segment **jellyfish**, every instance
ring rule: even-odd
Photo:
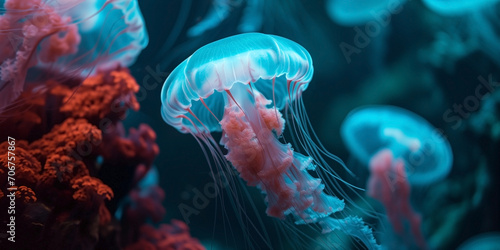
[[[69,64],[76,68],[83,68],[87,71],[115,69],[118,66],[127,67],[133,64],[140,53],[148,44],[149,38],[144,24],[144,20],[138,4],[137,0],[91,0],[89,1],[84,1],[65,10],[64,13],[69,16],[77,26],[81,38],[77,52],[69,56],[63,57],[59,57],[56,63],[51,65],[53,67],[61,67],[62,65]]]
[[[0,112],[8,113],[6,107],[22,101],[15,99],[32,83],[40,84],[48,81],[53,74],[63,75],[67,79],[75,77],[79,78],[88,76],[97,70],[108,70],[118,66],[131,66],[138,54],[148,44],[148,38],[136,0],[100,0],[84,1],[80,0],[64,1],[30,0],[25,1],[5,0],[0,11],[0,35],[1,39],[0,68]],[[47,87],[42,85],[35,88],[38,92]]]
[[[496,231],[492,231],[492,232],[483,233],[478,235],[476,235],[462,243],[457,249],[460,250],[465,250],[482,249],[489,250],[500,249],[500,232]]]
[[[412,209],[410,202],[411,185],[422,186],[444,179],[451,169],[452,161],[452,153],[448,142],[435,128],[422,118],[413,113],[398,107],[381,105],[362,107],[351,111],[342,124],[341,131],[342,138],[349,150],[359,160],[370,167],[371,176],[368,181],[367,188],[368,195],[379,201],[384,205],[386,213],[394,231],[397,235],[404,239],[404,244],[416,246],[420,249],[426,249],[427,245],[420,229],[421,225],[421,216]],[[409,232],[404,229],[404,221],[408,222]]]
[[[216,27],[227,18],[232,10],[235,6],[229,3],[233,2],[222,0],[218,0],[213,2],[213,4],[208,11],[208,12],[204,18],[193,26],[187,31],[187,36],[193,37],[198,36],[202,34],[206,31],[212,29]]]
[[[331,159],[346,167],[339,158],[328,152],[317,140],[309,122],[301,96],[308,86],[313,76],[312,60],[306,49],[291,40],[277,36],[258,33],[246,33],[222,39],[202,47],[176,67],[166,80],[162,89],[161,97],[162,105],[161,114],[166,123],[176,128],[179,132],[193,134],[204,150],[206,157],[211,156],[218,172],[225,173],[234,167],[247,185],[259,188],[264,195],[267,206],[266,212],[268,216],[280,219],[291,218],[296,224],[319,225],[324,233],[341,230],[363,242],[370,249],[379,248],[370,230],[359,217],[350,215],[343,218],[334,218],[333,214],[343,212],[345,205],[344,201],[336,195],[346,195],[339,186],[342,182],[332,167],[328,165],[327,159]],[[294,140],[303,147],[307,155],[295,151],[290,143],[284,143],[285,120],[281,112],[282,109],[291,113],[292,130],[295,135]],[[222,132],[220,143],[228,151],[225,155],[217,144],[212,133]],[[313,177],[310,172],[315,171],[324,178],[332,181],[333,188],[324,184],[321,178]],[[208,160],[211,169],[213,164]],[[326,172],[330,175],[321,175]]]
[[[242,20],[238,27],[238,31],[243,33],[246,32],[253,32],[258,31],[262,28],[264,17],[262,13],[264,10],[264,5],[265,1],[259,0],[247,0],[246,7],[242,17]]]
[[[443,179],[447,176],[451,169],[453,158],[451,148],[449,143],[439,130],[435,128],[424,119],[417,115],[407,110],[398,107],[386,105],[374,105],[359,108],[352,111],[348,114],[341,126],[341,135],[344,142],[351,153],[364,164],[368,166],[371,159],[378,151],[385,149],[389,149],[392,153],[395,159],[400,159],[404,161],[409,180],[412,185],[427,185]]]
[[[455,37],[448,46],[458,46],[455,44],[463,44],[464,50],[470,53],[475,50],[479,50],[488,56],[498,65],[500,65],[500,50],[498,46],[500,42],[500,36],[498,31],[500,30],[500,1],[496,0],[482,0],[476,1],[464,0],[451,2],[442,0],[423,0],[424,4],[431,10],[447,18],[452,24],[447,32],[456,34],[451,34],[448,36]],[[436,52],[441,55],[448,48],[445,46],[440,48],[441,51]],[[454,50],[447,53],[453,54]],[[461,26],[465,24],[465,28]],[[444,35],[440,34],[441,38]]]
[[[289,17],[290,12],[298,10],[303,12],[304,8],[299,1],[293,0],[271,0],[267,1],[261,0],[214,0],[204,17],[198,22],[188,29],[187,34],[190,37],[196,37],[216,28],[220,29],[220,25],[232,16],[237,15],[241,12],[237,27],[237,32],[241,33],[252,32],[258,32],[265,28],[264,21],[277,22],[272,18],[279,17],[287,20],[287,23],[295,25]],[[306,16],[304,12],[302,16]]]
[[[423,0],[424,4],[430,9],[442,15],[448,15],[450,16],[463,14],[490,6],[499,0],[479,0],[474,1],[468,0],[460,0],[451,2],[444,0]]]
[[[338,24],[344,26],[354,27],[356,34],[354,38],[354,46],[345,42],[340,43],[340,49],[349,64],[351,61],[351,55],[354,53],[358,54],[371,43],[370,50],[372,56],[370,57],[371,65],[375,65],[377,71],[381,71],[386,51],[388,35],[390,34],[390,23],[393,15],[400,13],[406,0],[376,0],[360,1],[328,0],[326,9],[331,19]]]
[[[351,1],[333,0],[328,0],[327,3],[326,9],[331,19],[336,23],[345,26],[351,26],[362,25],[371,21],[382,22],[386,22],[390,21],[390,15],[401,12],[401,5],[407,1],[405,0],[373,0],[363,1],[355,0]]]
[[[252,32],[259,31],[262,26],[263,20],[263,13],[264,1],[260,0],[248,0],[244,1],[238,0],[215,0],[204,18],[193,26],[187,31],[188,36],[193,37],[198,36],[204,33],[208,30],[215,28],[228,18],[231,12],[243,5],[244,5],[243,15],[239,24],[238,29],[239,32]]]

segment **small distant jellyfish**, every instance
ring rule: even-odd
[[[460,245],[457,249],[458,250],[473,250],[477,249],[488,250],[495,250],[500,249],[500,232],[486,232],[488,233],[483,233],[475,236],[469,239],[468,239]]]
[[[263,24],[264,0],[214,0],[212,5],[204,18],[193,26],[187,31],[187,35],[191,37],[199,36],[207,31],[217,27],[230,16],[231,13],[243,5],[243,15],[239,24],[238,29],[239,32],[255,32],[260,30]]]
[[[331,19],[339,25],[348,26],[354,26],[358,25],[369,24],[368,22],[378,22],[378,25],[386,26],[391,19],[391,15],[399,13],[403,4],[407,1],[405,0],[366,0],[362,1],[358,0],[351,0],[347,1],[343,0],[328,0],[327,3],[326,9]]]
[[[444,179],[451,170],[453,158],[451,148],[449,143],[441,133],[424,119],[417,115],[407,110],[393,106],[376,105],[359,108],[351,111],[344,121],[341,128],[341,135],[344,142],[351,153],[364,164],[368,166],[371,158],[381,150],[388,149],[391,151],[394,158],[403,160],[408,174],[408,179],[412,185],[426,185]]]
[[[202,34],[206,31],[212,29],[216,27],[227,18],[234,7],[228,1],[222,0],[215,0],[206,15],[201,21],[197,23],[187,31],[188,36],[193,37],[198,36]]]
[[[339,45],[342,52],[348,63],[350,63],[352,54],[360,54],[361,50],[370,45],[369,49],[371,54],[370,60],[370,64],[375,66],[374,70],[381,71],[387,47],[386,42],[390,29],[390,23],[393,15],[400,13],[406,0],[348,0],[328,0],[326,4],[326,9],[331,19],[336,23],[342,26],[348,26],[353,27],[356,34],[354,38],[354,45],[343,41]]]
[[[43,83],[49,80],[51,74],[59,74],[58,79],[65,79],[73,77],[85,77],[97,70],[107,70],[119,66],[131,66],[138,54],[148,44],[148,37],[144,26],[143,19],[137,4],[137,0],[92,0],[88,1],[78,0],[57,1],[37,0],[28,0],[22,1],[8,0],[3,2],[3,7],[0,11],[0,114],[8,106],[14,104],[15,99],[25,90],[27,83]],[[41,71],[50,72],[49,74],[40,73]]]
[[[465,14],[469,12],[476,11],[486,7],[490,7],[499,0],[458,0],[454,1],[444,0],[423,0],[423,3],[430,9],[442,15],[449,15],[449,16]]]
[[[500,0],[463,0],[457,1],[435,0],[424,0],[423,3],[431,10],[441,15],[456,21],[454,24],[457,27],[450,27],[449,33],[457,33],[461,40],[456,39],[448,46],[457,46],[456,43],[463,43],[466,51],[481,50],[484,54],[489,56],[496,64],[500,65],[500,49],[498,45],[500,42]],[[441,51],[437,51],[437,53],[444,53]],[[446,51],[446,47],[441,50]],[[465,24],[465,28],[461,26]]]
[[[422,249],[428,249],[427,244],[421,231],[421,216],[412,207],[410,201],[411,185],[423,186],[445,178],[451,169],[452,161],[452,155],[449,143],[437,130],[421,117],[404,109],[392,106],[369,106],[356,109],[350,113],[344,121],[341,128],[341,135],[350,152],[358,159],[370,168],[370,177],[367,184],[367,194],[383,204],[388,219],[395,233],[399,238],[401,242],[393,239],[387,243],[388,248],[415,247]],[[409,229],[404,229],[406,224]]]
[[[334,213],[341,213],[344,209],[344,201],[332,194],[327,194],[324,188],[338,195],[346,195],[339,187],[339,183],[335,183],[332,188],[323,184],[321,179],[310,175],[309,171],[321,171],[330,174],[328,179],[341,182],[333,169],[328,165],[324,156],[345,165],[335,156],[324,149],[314,138],[301,97],[302,92],[306,90],[313,76],[312,60],[307,50],[293,41],[277,36],[258,33],[245,33],[216,41],[201,48],[175,68],[165,82],[161,95],[163,120],[181,132],[192,134],[202,146],[206,155],[212,156],[218,172],[227,173],[234,167],[247,185],[259,188],[265,196],[267,206],[266,215],[281,219],[292,218],[296,224],[318,224],[324,233],[339,229],[358,239],[371,249],[379,248],[370,230],[360,218],[354,216],[332,217]],[[280,111],[284,109],[292,114],[292,132],[309,156],[294,151],[290,143],[282,143],[285,122]],[[228,151],[225,155],[219,147],[211,133],[222,131],[220,142]]]

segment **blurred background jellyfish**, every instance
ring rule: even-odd
[[[469,239],[468,239],[460,245],[457,249],[458,250],[471,250],[478,249],[491,250],[500,249],[500,232],[489,232],[487,233],[483,233],[475,236]]]
[[[50,78],[50,75],[59,74],[59,78],[85,77],[97,70],[108,70],[121,66],[130,66],[141,51],[148,44],[148,37],[143,22],[142,15],[135,0],[49,1],[40,0],[18,1],[8,0],[3,2],[3,7],[0,12],[0,38],[2,50],[0,54],[0,112],[7,111],[6,107],[23,101],[15,99],[25,90],[42,91],[48,87],[39,84]]]
[[[351,153],[364,164],[367,166],[370,161],[380,150],[389,149],[392,153],[395,159],[401,159],[405,162],[406,169],[410,183],[416,185],[426,185],[444,179],[451,170],[453,158],[451,149],[447,140],[442,136],[440,132],[425,120],[419,116],[407,110],[393,106],[370,106],[359,108],[354,110],[347,116],[342,125],[341,130],[342,139]]]
[[[222,22],[228,18],[230,14],[242,5],[244,6],[242,17],[237,30],[242,33],[259,31],[261,29],[263,22],[263,16],[264,0],[214,0],[205,17],[193,26],[187,31],[188,36],[192,37],[200,35],[211,29],[216,28]]]
[[[380,67],[375,70],[380,71],[384,61],[387,48],[387,38],[390,32],[390,26],[392,15],[399,14],[402,10],[406,0],[374,0],[362,1],[356,0],[352,1],[336,0],[329,0],[326,4],[326,9],[329,16],[335,23],[344,26],[354,27],[356,34],[354,40],[354,46],[344,42],[339,43],[342,53],[350,64],[352,55],[361,53],[361,49],[368,47],[371,54],[370,61],[374,67]]]
[[[444,0],[423,0],[423,3],[430,9],[440,14],[445,15],[453,16],[454,15],[460,15],[476,11],[481,9],[490,7],[495,4],[499,0],[478,0],[474,1],[470,0],[460,0],[451,2]]]
[[[351,1],[333,0],[327,0],[327,11],[331,19],[338,24],[348,26],[362,25],[370,21],[382,21],[381,18],[385,19],[384,22],[390,22],[390,15],[400,11],[402,4],[407,0],[373,0],[363,1],[355,0]]]
[[[222,0],[214,1],[212,5],[208,11],[205,17],[199,22],[188,30],[187,34],[191,37],[200,35],[208,30],[216,27],[223,21],[227,18],[232,9],[231,1]]]
[[[370,168],[370,176],[367,186],[367,194],[382,203],[392,228],[399,238],[386,240],[385,244],[391,248],[399,248],[403,246],[413,248],[424,249],[428,247],[421,230],[421,216],[413,210],[410,202],[411,184],[419,186],[428,185],[445,178],[451,170],[452,162],[452,152],[448,142],[435,128],[422,118],[404,109],[392,106],[368,106],[353,110],[344,121],[341,128],[341,135],[350,152]],[[409,229],[404,229],[406,224]]]
[[[309,121],[301,98],[302,92],[306,90],[313,75],[312,59],[307,51],[300,45],[290,40],[278,36],[255,33],[247,33],[230,37],[205,45],[184,61],[172,72],[165,82],[162,91],[162,116],[165,122],[183,133],[191,133],[201,145],[213,172],[210,155],[219,173],[226,174],[234,167],[248,186],[258,187],[265,196],[268,216],[284,220],[288,217],[298,224],[314,226],[319,225],[324,234],[338,229],[357,239],[371,249],[379,248],[370,229],[359,217],[349,215],[333,218],[338,213],[343,214],[345,204],[342,198],[351,201],[342,188],[342,184],[346,184],[328,164],[328,158],[343,166],[348,173],[347,168],[339,158],[328,152],[318,141]],[[303,149],[305,154],[298,153],[283,137],[285,122],[280,111],[285,109],[293,137],[294,145]],[[227,151],[225,155],[211,133],[222,131],[220,142]],[[236,199],[234,183],[230,187],[230,193]],[[313,177],[309,172],[315,170],[320,178]],[[235,209],[244,209],[238,203]],[[299,232],[292,238],[301,237]]]
[[[436,47],[436,55],[428,55],[431,57],[441,56],[449,54],[458,54],[454,57],[460,58],[478,49],[490,57],[490,59],[498,65],[500,65],[500,37],[498,30],[500,27],[500,1],[496,0],[486,0],[474,1],[464,0],[451,2],[442,0],[423,0],[424,4],[431,10],[445,18],[445,21],[451,22],[446,35],[441,32],[436,34],[436,42],[444,45]]]
[[[82,1],[81,4],[73,6],[65,12],[77,25],[81,40],[77,52],[69,57],[59,58],[54,67],[69,64],[77,68],[85,68],[86,71],[99,70],[108,70],[120,66],[128,67],[134,63],[138,55],[148,45],[148,36],[141,11],[136,0],[91,0],[89,1]]]

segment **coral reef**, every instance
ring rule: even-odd
[[[196,249],[204,249],[196,240],[191,238],[187,226],[174,220],[173,225],[163,225],[157,229],[146,225],[150,216],[155,223],[161,221],[165,213],[161,203],[164,197],[163,190],[157,186],[144,193],[134,188],[149,170],[159,152],[155,133],[149,126],[142,124],[136,129],[132,127],[127,135],[121,121],[129,109],[138,110],[140,106],[135,97],[139,86],[126,68],[119,67],[114,70],[101,72],[78,83],[75,79],[60,82],[52,81],[50,91],[40,92],[24,91],[21,97],[30,100],[5,114],[9,119],[2,120],[2,137],[15,139],[15,147],[1,155],[0,179],[1,183],[0,204],[8,207],[12,191],[15,198],[16,231],[15,244],[16,249],[25,249],[37,246],[42,249],[101,249],[134,248],[147,241],[149,246]],[[133,203],[122,218],[117,219],[112,217],[120,200],[130,196]],[[9,152],[15,152],[15,186],[7,184],[10,169],[8,162]],[[0,148],[9,148],[10,140],[0,143]],[[2,213],[2,219],[7,221],[7,213]]]

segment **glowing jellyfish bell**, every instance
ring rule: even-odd
[[[491,250],[500,249],[500,232],[497,232],[493,231],[495,232],[490,232],[477,235],[469,239],[468,239],[457,248],[459,250],[473,250],[478,249]]]
[[[136,0],[60,0],[56,1],[40,0],[9,0],[1,1],[0,18],[0,113],[9,113],[7,107],[23,102],[17,99],[25,89],[26,82],[33,83],[44,83],[55,79],[46,79],[55,74],[59,75],[57,80],[85,77],[97,70],[107,70],[120,66],[130,66],[148,42],[148,38],[141,13]],[[46,86],[42,85],[35,88],[39,92],[46,90]],[[49,74],[39,73],[43,71]]]
[[[460,34],[458,37],[463,37],[464,41],[460,41],[452,40],[449,47],[453,48],[458,44],[464,44],[461,46],[467,50],[465,51],[480,50],[486,55],[490,57],[496,64],[500,65],[500,50],[498,44],[500,44],[500,36],[498,32],[500,28],[500,0],[459,0],[455,1],[437,0],[423,0],[424,4],[431,10],[442,16],[447,16],[456,20],[455,24],[457,27],[452,27],[451,32]],[[465,27],[461,26],[465,23]]]
[[[424,4],[430,9],[442,15],[459,15],[474,11],[474,10],[478,10],[498,2],[498,0],[457,0],[453,1],[445,0],[423,0]]]
[[[398,9],[398,5],[402,4],[407,0],[392,1],[394,0],[367,0],[363,1],[357,0],[329,0],[327,3],[327,11],[331,19],[338,24],[348,26],[360,25],[376,19],[377,18],[388,18],[385,16],[380,16],[382,12],[386,13],[390,16],[391,15],[390,11],[394,11],[394,8]]]
[[[445,178],[451,169],[453,156],[449,143],[434,127],[421,117],[407,110],[392,106],[384,106],[369,106],[356,109],[350,112],[344,121],[341,128],[341,135],[343,140],[352,154],[363,163],[367,165],[372,157],[382,150],[390,149],[395,159],[401,159],[405,162],[406,170],[410,183],[416,185],[425,185]]]
[[[123,66],[127,67],[133,64],[141,51],[147,46],[149,39],[145,26],[143,17],[138,4],[137,0],[64,0],[69,4],[60,10],[66,15],[71,17],[73,23],[76,23],[81,39],[76,53],[64,57],[60,57],[55,64],[51,64],[52,68],[57,68],[63,65],[70,65],[74,68],[84,68],[83,73],[85,74],[97,70],[108,70],[119,66]]]
[[[261,29],[263,22],[263,17],[265,1],[261,0],[234,1],[234,2],[223,0],[214,0],[205,17],[193,26],[187,31],[187,35],[191,37],[199,36],[208,31],[217,27],[229,17],[231,13],[243,5],[244,7],[240,23],[237,30],[242,33],[247,32],[255,32]]]
[[[287,103],[300,96],[307,87],[313,75],[312,61],[309,54],[299,45],[281,37],[256,33],[249,33],[229,37],[204,46],[174,69],[167,79],[162,90],[162,114],[165,121],[176,128],[181,132],[197,134],[222,130],[220,123],[225,107],[236,101],[239,105],[239,100],[245,101],[248,88],[252,87],[259,100],[261,96],[276,101],[275,105],[277,109],[283,109]],[[250,105],[240,105],[243,109]]]
[[[312,176],[307,172],[320,169],[333,175],[334,171],[326,163],[319,152],[323,152],[324,148],[312,140],[311,130],[300,95],[308,86],[313,74],[312,60],[309,54],[303,47],[292,41],[278,36],[255,33],[247,33],[226,38],[207,45],[199,49],[179,65],[166,80],[161,93],[163,119],[181,132],[192,134],[209,149],[218,171],[224,173],[234,167],[249,186],[255,186],[262,190],[266,197],[268,216],[283,219],[288,216],[292,217],[296,224],[319,224],[325,233],[335,230],[343,230],[348,234],[359,239],[370,248],[378,248],[370,229],[356,216],[347,216],[341,219],[329,217],[332,213],[342,212],[345,205],[343,200],[324,192],[325,186],[320,179]],[[285,123],[280,110],[287,107],[293,118],[296,138],[311,157],[299,153],[293,150],[291,144],[280,142]],[[228,154],[223,154],[210,133],[222,130],[221,144],[228,150]],[[329,153],[325,153],[330,158],[339,162],[345,167],[337,157]],[[344,195],[337,185],[333,185],[336,194]]]

